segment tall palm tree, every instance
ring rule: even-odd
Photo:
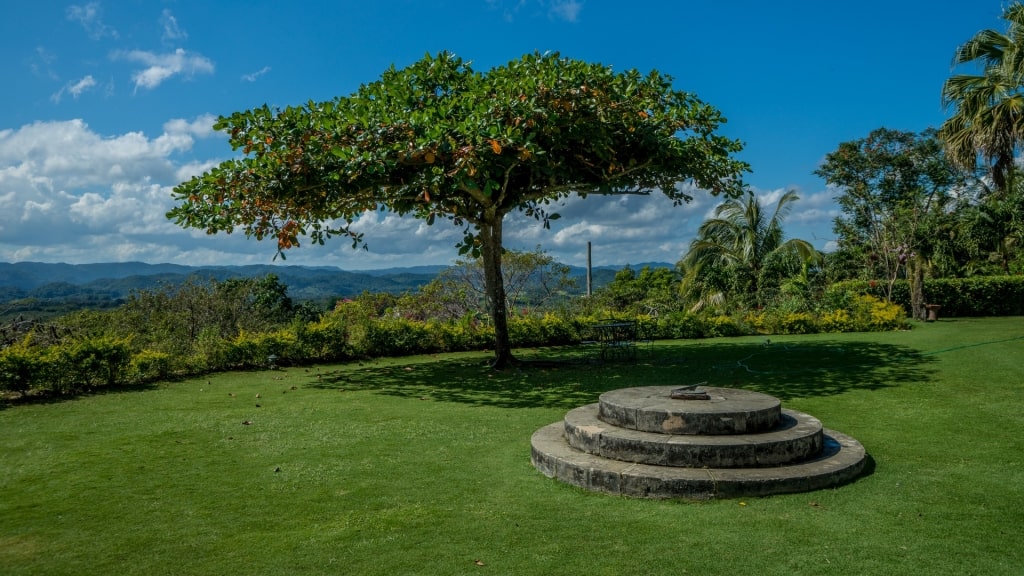
[[[721,307],[726,301],[730,277],[740,273],[746,277],[745,295],[757,297],[762,270],[770,257],[781,255],[789,255],[802,265],[796,273],[806,276],[807,265],[820,261],[820,255],[809,242],[799,239],[784,240],[782,224],[798,197],[792,189],[781,196],[770,215],[751,191],[743,198],[727,200],[715,208],[714,217],[704,222],[679,264],[684,274],[682,291],[693,303],[694,309],[711,306]]]
[[[979,74],[956,74],[947,79],[942,88],[942,104],[954,112],[940,128],[939,135],[944,142],[949,159],[960,168],[973,172],[977,170],[979,156],[984,162],[996,187],[1004,191],[1013,175],[1015,150],[1024,142],[1024,30],[1024,5],[1018,1],[1011,4],[1004,11],[1002,17],[1009,24],[1005,33],[990,29],[980,31],[967,42],[957,48],[953,61],[953,67],[973,63],[981,69]]]

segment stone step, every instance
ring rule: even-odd
[[[603,393],[599,398],[599,417],[606,422],[617,427],[657,433],[710,435],[723,434],[745,434],[770,430],[777,428],[781,415],[781,403],[777,398],[753,391],[702,386],[698,389],[706,399],[677,399],[672,397],[673,391],[679,389],[672,386],[649,386],[645,387],[624,388]]]
[[[621,428],[609,424],[599,417],[599,404],[595,403],[570,410],[563,421],[567,444],[578,450],[609,459],[661,466],[727,468],[771,467],[806,460],[819,454],[823,447],[823,427],[819,420],[807,414],[785,409],[776,427],[765,432],[727,435],[674,435]]]
[[[823,430],[823,450],[817,457],[803,462],[767,468],[695,468],[660,466],[612,460],[571,447],[565,438],[565,422],[555,422],[536,431],[531,439],[533,465],[545,475],[589,490],[634,497],[704,499],[761,496],[817,490],[850,482],[862,472],[867,456],[862,445],[852,437],[827,429]]]

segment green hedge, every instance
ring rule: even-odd
[[[356,358],[393,356],[486,349],[493,345],[494,331],[491,325],[470,316],[453,322],[425,321],[392,316],[380,318],[332,313],[313,323],[296,321],[286,327],[266,332],[243,331],[228,339],[212,328],[203,329],[192,342],[180,343],[184,353],[173,353],[155,348],[151,342],[134,347],[130,338],[93,335],[51,346],[34,345],[30,337],[0,351],[0,391],[72,394],[93,388],[165,379],[174,376],[235,369],[262,369],[274,364],[283,366],[345,361]],[[843,306],[831,311],[819,313],[766,310],[740,316],[692,314],[678,311],[658,318],[648,317],[637,318],[644,338],[659,339],[701,338],[758,334],[797,334],[823,332],[887,330],[906,326],[906,318],[900,307],[863,294],[853,294],[854,286],[834,297],[845,301]],[[566,317],[550,314],[515,316],[508,320],[512,346],[521,347],[575,344],[586,338],[586,329],[600,320],[595,317]]]
[[[1024,276],[990,276],[966,278],[926,279],[923,288],[925,303],[940,305],[939,315],[947,317],[995,316],[1011,316],[1024,315]],[[844,281],[831,286],[826,293],[826,299],[841,301],[845,297],[860,294],[867,294],[884,299],[886,287],[883,282],[871,281]],[[897,280],[893,286],[892,301],[902,307],[910,316],[911,304],[909,281]]]

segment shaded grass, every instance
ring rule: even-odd
[[[896,333],[726,339],[657,343],[635,363],[593,364],[575,350],[522,350],[525,366],[497,374],[486,369],[487,354],[443,355],[278,371],[223,374],[144,390],[84,397],[61,403],[14,406],[0,412],[0,574],[477,574],[718,574],[1020,574],[1024,553],[1016,544],[1024,534],[1023,456],[1024,318],[943,321]],[[860,440],[874,459],[872,473],[840,489],[767,498],[699,503],[635,500],[591,493],[544,478],[529,465],[529,436],[536,430],[607,390],[626,386],[698,383],[762,390]]]

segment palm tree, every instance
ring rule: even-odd
[[[967,42],[957,48],[953,61],[953,67],[973,63],[981,68],[981,74],[958,74],[947,79],[942,88],[942,103],[948,109],[953,108],[953,113],[940,128],[939,135],[944,142],[949,159],[957,166],[970,172],[977,171],[979,155],[983,160],[997,189],[1005,190],[1013,175],[1015,151],[1024,140],[1024,32],[1024,4],[1016,1],[1004,10],[1002,17],[1009,24],[1006,33],[988,29],[979,32]]]
[[[692,302],[694,310],[706,307],[723,307],[730,291],[758,298],[762,274],[765,264],[771,259],[786,255],[800,267],[791,273],[805,277],[808,265],[820,261],[820,255],[809,242],[799,239],[784,240],[782,223],[798,196],[792,189],[781,196],[770,216],[751,191],[744,198],[727,200],[715,208],[714,217],[704,222],[679,264],[683,273],[682,294]]]

